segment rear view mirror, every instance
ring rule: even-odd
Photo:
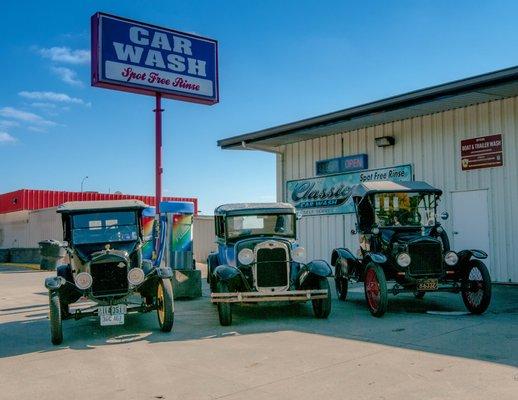
[[[447,220],[449,217],[449,213],[446,211],[445,211],[441,213],[440,218],[443,220]]]

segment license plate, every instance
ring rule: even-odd
[[[100,318],[100,326],[116,325],[120,325],[124,324],[124,316],[127,312],[127,307],[123,303],[118,305],[110,306],[98,306],[98,314]]]
[[[417,290],[424,291],[433,291],[438,289],[438,279],[425,279],[427,280],[420,281],[417,286]]]

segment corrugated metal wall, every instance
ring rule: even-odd
[[[193,222],[193,235],[194,259],[198,262],[205,263],[210,252],[216,250],[214,218],[213,216],[195,216]]]
[[[490,261],[493,279],[502,282],[518,282],[518,246],[513,243],[518,236],[518,97],[471,106],[357,130],[283,146],[280,150],[284,150],[283,167],[277,166],[277,184],[278,200],[284,199],[285,181],[315,176],[315,161],[345,155],[368,153],[370,169],[409,163],[413,165],[416,180],[424,180],[442,189],[444,193],[440,209],[451,211],[451,192],[461,190],[488,189],[490,236]],[[338,246],[351,247],[355,252],[358,247],[356,236],[351,236],[350,231],[354,226],[352,215],[340,215],[305,217],[299,221],[299,238],[308,251],[308,257],[329,260],[332,249]],[[460,139],[496,134],[502,132],[504,149],[504,167],[466,171],[460,169]],[[373,138],[389,135],[396,137],[396,145],[385,148],[377,148]],[[451,238],[451,217],[444,225]],[[278,165],[283,157],[278,156]]]

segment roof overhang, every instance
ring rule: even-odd
[[[502,70],[460,80],[419,90],[350,108],[258,131],[219,140],[217,144],[223,149],[249,149],[267,151],[274,151],[278,146],[319,137],[341,133],[353,130],[448,110],[510,97],[518,96],[518,66]]]
[[[57,207],[57,212],[65,214],[71,213],[92,212],[99,211],[143,209],[147,207],[145,203],[139,200],[101,200],[97,201],[79,201],[67,202]]]

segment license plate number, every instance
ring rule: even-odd
[[[423,291],[433,291],[438,289],[438,280],[436,279],[427,279],[418,283],[417,288],[418,290]]]
[[[127,312],[127,308],[126,305],[120,304],[121,305],[107,306],[100,306],[98,309],[98,314],[100,318],[100,326],[116,325],[120,325],[124,324],[124,317]]]

